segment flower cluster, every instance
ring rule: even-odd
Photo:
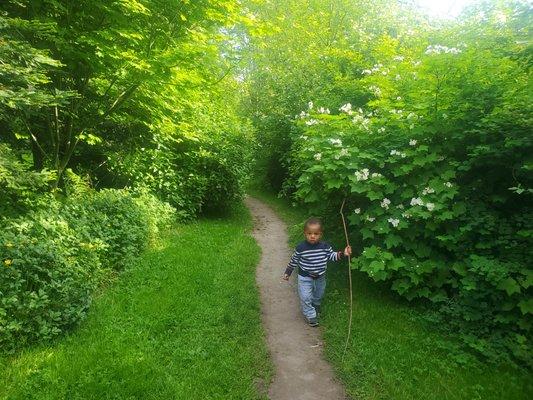
[[[401,157],[404,158],[406,157],[406,154],[398,151],[396,150],[391,150],[390,155],[392,156],[396,155]]]
[[[417,197],[418,198],[412,198],[410,202],[411,207],[412,206],[416,206],[418,205],[423,206],[424,203],[423,202],[421,198]]]
[[[422,192],[423,195],[431,194],[435,192],[435,190],[429,187],[426,187]]]
[[[352,107],[351,103],[347,103],[340,107],[339,110],[348,114],[349,115],[353,114]]]
[[[329,138],[329,142],[333,145],[340,146],[342,146],[342,141],[339,139],[335,139],[331,138],[330,140]]]
[[[413,139],[412,138],[409,142],[410,147],[411,146],[415,146],[417,144],[417,140]]]
[[[384,65],[380,63],[373,65],[372,69],[366,69],[362,71],[362,74],[365,75],[371,75],[372,73],[379,72],[380,70],[383,66]],[[388,71],[390,70],[386,69],[382,71],[382,73],[386,71],[388,74]],[[386,73],[385,74],[386,76]]]
[[[322,157],[322,154],[321,153],[318,153],[314,154],[314,156],[315,160],[320,161]]]
[[[317,111],[319,112],[317,113],[324,114],[330,114],[330,112],[329,108],[320,107]]]
[[[398,220],[400,219],[389,218],[387,221],[390,223],[395,227],[397,227],[400,221]]]
[[[425,53],[425,54],[429,55],[432,54],[440,54],[444,53],[449,54],[460,54],[461,50],[457,48],[452,47],[450,48],[446,46],[440,45],[431,45],[426,48]]]
[[[360,171],[355,171],[354,175],[355,174],[357,181],[367,180],[369,176],[369,170],[366,168]]]
[[[370,85],[368,89],[377,97],[380,97],[382,93],[380,88],[374,85]]]
[[[388,198],[384,198],[381,202],[380,204],[382,208],[388,209],[390,204],[391,204],[391,202]]]
[[[340,158],[349,154],[349,150],[346,148],[342,148],[340,152],[334,157],[336,160],[340,159]]]
[[[311,119],[307,121],[306,120],[306,125],[310,126],[314,125],[319,124],[319,121],[315,119]]]

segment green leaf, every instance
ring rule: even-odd
[[[518,303],[518,305],[523,315],[524,314],[533,314],[533,299],[529,299],[527,300],[523,300]]]
[[[388,234],[385,239],[384,241],[385,243],[387,248],[389,249],[394,247],[401,243],[401,239],[399,236],[391,234]]]
[[[520,287],[516,280],[511,277],[510,277],[500,282],[500,284],[496,287],[501,290],[505,290],[509,296],[515,293],[520,293],[521,291]]]
[[[379,260],[375,260],[370,263],[369,268],[371,270],[375,273],[377,272],[385,269],[385,265],[383,261]]]

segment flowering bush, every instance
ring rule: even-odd
[[[460,319],[460,326],[476,332],[477,341],[466,334],[468,345],[488,355],[492,354],[482,343],[490,341],[497,347],[507,347],[519,360],[530,360],[528,351],[533,303],[531,296],[533,273],[526,265],[533,256],[531,238],[533,215],[528,205],[531,183],[527,175],[527,150],[532,144],[522,106],[527,96],[525,87],[518,89],[507,81],[510,75],[520,76],[521,67],[506,60],[488,59],[478,60],[468,50],[437,45],[428,47],[418,62],[399,55],[363,70],[361,84],[367,87],[369,99],[365,107],[354,107],[349,103],[338,106],[335,115],[312,103],[295,119],[298,129],[294,135],[290,157],[291,177],[285,184],[285,189],[318,213],[333,218],[345,196],[351,209],[348,219],[361,250],[353,265],[376,280],[388,280],[394,291],[409,299],[425,298],[438,305],[444,318],[450,318],[451,327]],[[449,71],[477,69],[482,62],[507,74],[481,88],[477,87],[477,76],[466,78]],[[463,98],[468,90],[476,91],[481,99],[493,96],[500,103],[481,119],[472,122],[470,114],[482,107],[483,100],[468,105]],[[446,71],[456,79],[448,78],[434,89],[439,93],[429,93],[435,70]],[[427,101],[437,98],[441,101],[428,107]]]

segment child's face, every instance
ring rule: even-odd
[[[320,225],[318,224],[313,224],[306,226],[304,230],[304,234],[305,236],[307,241],[312,244],[315,244],[319,242],[322,236],[322,229]]]

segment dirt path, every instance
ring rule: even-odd
[[[322,343],[320,339],[320,330],[308,326],[300,313],[294,273],[289,282],[282,281],[281,276],[290,256],[290,251],[287,245],[287,236],[284,224],[271,209],[256,199],[247,197],[246,204],[254,217],[254,230],[253,235],[262,249],[262,257],[256,273],[256,280],[260,290],[262,309],[262,319],[275,370],[275,374],[268,393],[271,400],[335,400],[347,398],[344,390],[340,383],[335,380],[331,366],[322,358]]]

